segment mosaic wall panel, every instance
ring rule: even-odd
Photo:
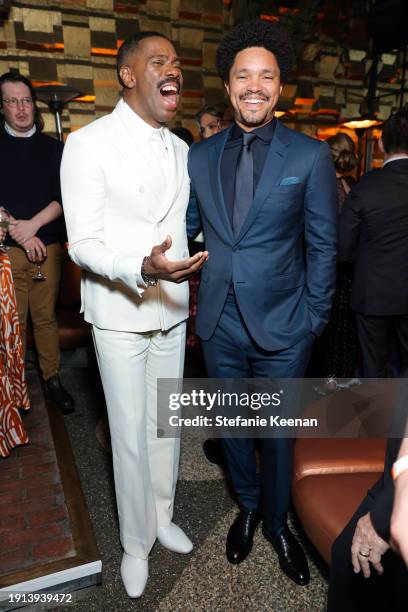
[[[194,115],[205,102],[214,102],[223,98],[223,88],[214,68],[216,48],[223,35],[238,16],[236,8],[246,3],[236,0],[17,0],[12,2],[10,13],[0,24],[0,73],[15,68],[37,83],[58,82],[73,86],[83,93],[83,97],[71,103],[63,114],[63,130],[67,133],[110,111],[117,101],[119,92],[115,70],[115,56],[121,41],[138,30],[153,29],[163,32],[175,41],[182,59],[185,84],[181,107],[175,122],[195,130]],[[367,58],[368,42],[361,2],[326,0],[322,2],[277,2],[270,0],[262,3],[264,19],[279,20],[294,31],[298,58],[297,66],[283,93],[280,109],[293,113],[288,117],[291,124],[308,133],[316,131],[320,125],[336,125],[340,116],[348,118],[359,114],[361,103],[367,93],[370,62]],[[401,54],[391,52],[382,55],[379,67],[379,94],[392,93],[381,98],[378,111],[381,118],[385,118],[398,104],[399,80],[401,76]],[[53,119],[44,107],[46,129],[53,133]]]

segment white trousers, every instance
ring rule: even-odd
[[[185,321],[166,332],[157,331],[144,333],[121,332],[101,329],[94,326],[92,330],[97,358],[107,406],[111,438],[115,486],[120,528],[121,543],[126,553],[146,560],[157,536],[157,529],[170,523],[172,518],[179,459],[180,438],[157,438],[157,378],[181,378],[183,373],[185,342]]]

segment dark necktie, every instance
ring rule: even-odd
[[[243,132],[242,134],[243,142],[241,151],[238,159],[235,182],[235,194],[233,212],[233,226],[234,236],[238,235],[245,220],[253,200],[254,192],[254,178],[253,157],[251,149],[251,145],[256,137],[256,134]]]

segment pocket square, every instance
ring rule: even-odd
[[[300,181],[299,177],[293,176],[291,177],[286,177],[282,179],[281,180],[279,184],[280,186],[291,185],[300,183]]]

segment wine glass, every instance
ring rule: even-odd
[[[34,276],[33,275],[33,280],[38,281],[42,281],[46,280],[47,277],[44,275],[41,269],[41,263],[44,262],[45,258],[45,256],[42,260],[38,261],[38,260],[35,262],[36,266],[36,272]]]
[[[9,226],[11,217],[9,212],[3,207],[0,207],[0,230],[4,230],[7,233]],[[1,239],[0,240],[0,251],[2,252],[6,252],[7,248],[5,244],[4,243],[4,238],[3,238]]]

